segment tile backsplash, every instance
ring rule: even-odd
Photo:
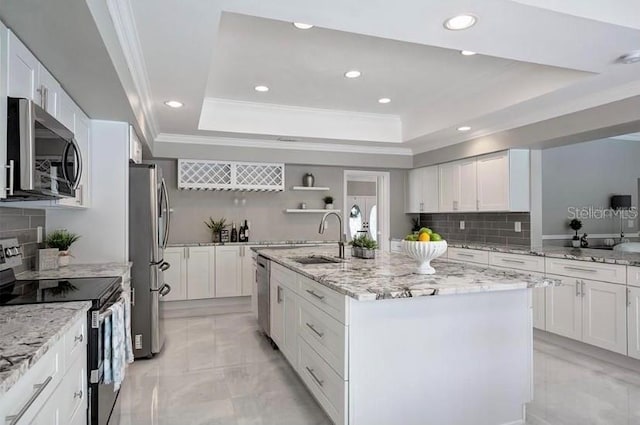
[[[444,239],[457,242],[482,243],[491,243],[507,245],[529,246],[531,242],[530,227],[530,213],[489,213],[480,212],[476,213],[440,213],[420,214],[421,226],[429,227],[441,235]],[[515,232],[515,222],[521,222],[521,232]],[[464,230],[460,229],[460,221],[464,221]]]
[[[37,227],[41,226],[43,230],[42,234],[45,235],[45,210],[15,208],[11,207],[0,207],[0,239],[13,238],[17,238],[23,253],[23,266],[19,269],[15,269],[16,273],[26,270],[32,270],[35,266],[36,254],[38,249],[37,236]]]

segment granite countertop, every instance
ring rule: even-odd
[[[26,271],[21,273],[16,276],[16,280],[47,279],[63,279],[82,278],[105,277],[121,277],[128,273],[133,263],[109,263],[87,264],[72,264],[55,270],[37,271]]]
[[[85,316],[92,304],[87,301],[73,302],[11,306],[0,307],[0,397],[4,394],[55,344],[75,322]]]
[[[268,241],[260,241],[238,242],[231,242],[219,243],[209,242],[177,243],[168,244],[169,247],[185,247],[208,246],[243,246],[266,245],[304,245],[335,244],[339,241],[322,241],[300,240],[270,240]]]
[[[329,247],[304,247],[285,250],[260,249],[260,254],[331,289],[359,300],[372,300],[426,296],[461,294],[480,292],[512,290],[553,285],[558,281],[553,279],[538,277],[522,272],[503,270],[482,266],[436,260],[431,262],[436,271],[434,275],[419,275],[412,273],[417,264],[405,254],[378,252],[376,260],[367,260],[352,258],[348,253],[346,261],[339,263],[304,265],[296,262],[295,258],[313,255],[320,256],[336,256],[337,246]]]
[[[448,242],[449,247],[473,249],[500,252],[519,254],[540,256],[573,260],[614,264],[636,266],[640,266],[640,253],[624,252],[610,250],[566,247],[557,247],[553,246],[547,247],[533,248],[518,246],[511,246],[492,244],[464,243]]]

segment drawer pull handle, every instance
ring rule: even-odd
[[[511,259],[507,258],[502,258],[504,259],[500,259],[504,262],[510,263],[525,264],[526,262],[522,260]]]
[[[317,335],[321,338],[324,336],[324,333],[317,330],[314,325],[311,324],[307,322],[306,325],[308,327]]]
[[[462,257],[475,258],[475,255],[466,253],[458,253],[457,255]]]
[[[318,294],[315,291],[307,289],[306,292],[307,292],[311,295],[320,300],[324,300],[325,296]]]
[[[83,334],[81,334],[79,335],[74,338],[74,342],[78,343],[82,343],[84,339],[84,338]]]
[[[324,381],[319,379],[315,374],[314,369],[310,368],[307,366],[305,367],[308,372],[317,383],[318,385],[322,387]]]
[[[53,378],[52,376],[48,376],[42,384],[37,384],[33,386],[35,391],[24,406],[20,410],[16,415],[6,416],[7,425],[14,425],[18,423],[31,406],[45,389],[52,380]]]
[[[82,390],[74,392],[74,399],[82,399],[83,395],[83,391]]]
[[[593,269],[585,268],[573,266],[564,266],[565,269],[569,270],[580,271],[584,272],[597,273],[598,271],[599,270]]]

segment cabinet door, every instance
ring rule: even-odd
[[[79,109],[74,103],[67,105],[65,101],[65,108],[69,105],[72,109],[69,111],[60,108],[60,115],[73,124],[72,130],[80,151],[82,169],[80,182],[76,190],[76,196],[73,198],[64,198],[57,201],[57,205],[88,208],[90,205],[90,140],[91,135],[90,130],[90,121]]]
[[[408,180],[407,199],[406,212],[413,213],[418,213],[423,211],[422,188],[422,169],[411,169],[408,174]]]
[[[505,211],[509,210],[509,152],[500,152],[500,153],[479,157],[477,160],[477,179],[478,201],[478,210],[483,211]]]
[[[582,302],[580,282],[577,279],[553,275],[548,276],[562,281],[562,285],[547,287],[545,292],[546,298],[545,309],[546,307],[546,331],[554,333],[570,338],[578,340],[582,340]]]
[[[626,315],[627,299],[626,286],[608,283],[583,280],[582,285],[583,307],[583,342],[622,354],[627,355],[627,324]]]
[[[298,328],[297,324],[298,310],[298,304],[297,295],[291,290],[287,288],[283,288],[282,293],[282,297],[284,305],[283,312],[283,318],[284,324],[282,328],[284,332],[283,337],[283,343],[279,347],[294,369],[297,369],[298,346],[297,341]]]
[[[546,292],[546,288],[533,288],[532,292],[533,300],[533,327],[542,330],[546,330],[545,297]]]
[[[475,158],[462,161],[459,162],[460,172],[459,170],[460,177],[459,181],[460,186],[459,191],[460,195],[459,202],[459,206],[458,210],[463,211],[475,211],[478,209],[477,186],[477,162]]]
[[[422,168],[421,179],[421,190],[422,208],[421,212],[429,213],[438,212],[439,210],[439,199],[438,195],[439,191],[438,168],[436,165],[435,166]]]
[[[446,163],[438,166],[439,184],[439,212],[450,212],[459,210],[460,192],[460,168],[458,163]]]
[[[215,254],[213,247],[187,247],[187,299],[194,299],[213,298],[215,291],[214,285],[215,281],[214,276]]]
[[[63,425],[67,422],[61,422],[60,418],[61,414],[59,405],[61,396],[54,392],[47,402],[42,408],[36,415],[34,419],[28,425]]]
[[[64,92],[60,93],[59,109],[57,119],[66,127],[70,130],[75,133],[75,126],[76,112],[77,108],[73,100]]]
[[[627,288],[628,304],[628,355],[633,358],[640,359],[640,288],[634,287]]]
[[[251,246],[240,246],[241,272],[241,295],[246,296],[250,296],[254,294],[253,290],[254,282],[256,281],[255,270],[255,262],[252,255]]]
[[[59,108],[61,88],[59,84],[46,68],[45,69],[40,63],[38,66],[38,71],[36,87],[36,94],[37,92],[36,102],[51,115],[57,118],[59,112]]]
[[[37,59],[13,33],[9,30],[8,39],[8,81],[7,92],[9,97],[20,97],[38,101],[40,96],[36,93],[37,75],[39,63]]]
[[[187,272],[185,252],[186,248],[180,247],[169,247],[164,252],[164,260],[171,265],[164,273],[164,279],[167,284],[171,286],[171,292],[165,296],[160,298],[161,301],[187,300],[187,287],[186,282],[187,276]]]
[[[216,246],[216,253],[215,282],[215,297],[224,297],[239,296],[242,294],[241,281],[241,271],[240,250],[241,246]]]
[[[284,337],[285,333],[284,324],[284,291],[285,287],[272,273],[270,281],[270,338],[280,347],[284,347]]]

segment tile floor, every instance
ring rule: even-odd
[[[258,332],[256,322],[251,314],[232,314],[206,317],[171,319],[166,322],[167,342],[164,351],[152,360],[137,361],[128,369],[126,382],[122,387],[120,425],[327,425],[331,423],[280,354],[272,348]],[[640,374],[543,342],[535,341],[535,399],[528,407],[527,425],[640,425]]]

